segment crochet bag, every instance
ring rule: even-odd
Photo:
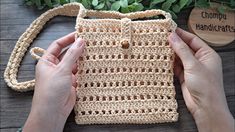
[[[175,98],[175,91],[173,83],[173,72],[174,52],[170,47],[167,38],[171,32],[175,32],[176,24],[171,18],[170,14],[160,10],[150,10],[139,12],[124,14],[118,12],[108,11],[102,11],[86,10],[80,3],[71,3],[63,6],[57,7],[46,12],[36,19],[19,39],[11,55],[4,74],[5,81],[7,82],[8,86],[17,91],[27,91],[33,89],[36,80],[21,82],[16,81],[19,66],[24,55],[33,40],[43,27],[46,22],[55,16],[59,15],[70,16],[77,16],[76,25],[76,37],[80,37],[86,40],[84,52],[78,64],[77,94],[77,98],[74,110],[76,115],[75,119],[77,124],[115,124],[120,123],[143,124],[152,123],[173,122],[178,120],[177,105]],[[40,59],[34,52],[45,52],[40,48],[34,48],[30,51],[34,57]],[[156,16],[163,15],[164,19],[139,20],[141,19]]]

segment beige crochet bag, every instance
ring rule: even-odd
[[[77,90],[77,98],[74,110],[76,114],[75,120],[79,124],[105,124],[128,123],[141,124],[152,123],[173,122],[178,120],[177,105],[175,98],[175,91],[173,83],[173,69],[174,53],[168,43],[167,38],[171,32],[175,32],[176,26],[169,13],[159,10],[150,10],[139,12],[125,14],[109,11],[102,11],[86,10],[80,3],[72,3],[57,7],[46,12],[36,19],[19,39],[10,57],[4,76],[8,86],[18,91],[27,91],[33,89],[36,80],[32,80],[25,82],[18,82],[16,79],[19,66],[22,59],[25,53],[33,40],[43,27],[46,22],[55,16],[59,15],[72,16],[77,16],[76,27],[76,36],[80,37],[86,40],[84,52],[79,62],[78,67],[79,72],[77,81],[78,85]],[[159,15],[163,15],[165,19],[143,20],[135,20]],[[38,48],[33,48],[31,52],[35,58],[40,59],[34,52],[42,52],[45,50]]]

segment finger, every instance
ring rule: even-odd
[[[78,66],[77,63],[74,63],[72,67],[72,73],[75,74],[76,74],[78,70]]]
[[[77,68],[77,66],[78,68],[77,63],[74,63],[72,67],[72,73],[75,74],[76,74],[78,70]],[[60,62],[66,53],[68,49],[67,49],[65,50],[60,54],[58,58],[59,58]]]
[[[195,52],[196,52],[201,49],[211,49],[207,44],[198,37],[197,36],[193,34],[183,30],[184,29],[177,28],[176,32],[181,39]]]
[[[78,72],[77,63],[74,63],[72,67],[72,73],[75,74]],[[61,61],[67,51],[67,50],[63,51],[59,56],[59,60]]]
[[[68,48],[62,52],[58,57],[59,61],[60,59],[60,62],[66,53],[68,49]]]
[[[75,104],[77,96],[76,91],[76,87],[72,87],[71,90],[71,96],[70,97],[72,101],[71,102],[72,106],[71,104],[72,107],[69,108],[73,108]]]
[[[77,86],[77,81],[76,83],[77,80],[76,75],[72,74],[72,86],[76,88]]]
[[[182,66],[182,63],[180,59],[176,54],[175,57],[174,63],[176,63]]]
[[[175,61],[174,64],[174,75],[175,73],[176,77],[179,77],[180,73],[184,70],[183,69],[181,62],[177,61]]]
[[[71,33],[63,37],[58,39],[53,42],[52,43],[48,48],[46,52],[46,54],[51,54],[55,56],[56,57],[58,57],[63,48],[64,48],[69,45],[73,43],[75,40],[75,32],[74,32],[72,33]]]
[[[61,64],[62,68],[69,70],[72,72],[72,70],[73,66],[82,54],[83,53],[85,41],[80,38],[78,38],[68,50],[64,56],[59,64],[60,66]]]
[[[172,47],[175,52],[179,57],[181,60],[183,64],[184,69],[185,68],[188,68],[194,65],[196,61],[196,59],[190,49],[180,37],[175,33],[171,33],[171,34],[168,39],[171,47]]]
[[[39,62],[43,61],[41,62],[46,62],[47,64],[54,65],[54,66],[58,64],[59,63],[59,59],[53,55],[49,54],[45,55],[43,55],[41,59],[40,58]]]
[[[180,82],[180,84],[184,83],[184,71],[182,69],[178,76],[178,78]]]
[[[176,61],[174,64],[174,74],[180,81],[181,82],[182,82],[184,78],[183,74],[184,70],[183,72],[183,67],[181,61],[179,60],[180,61]]]

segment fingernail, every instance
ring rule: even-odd
[[[72,46],[72,48],[78,48],[85,44],[85,41],[83,39],[79,38],[78,37]]]
[[[180,40],[180,39],[176,33],[174,31],[170,36],[170,40],[173,42],[179,42]]]

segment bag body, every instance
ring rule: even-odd
[[[175,30],[176,25],[165,11],[155,10],[125,14],[107,11],[90,11],[82,13],[81,17],[77,16],[76,30],[77,36],[83,38],[86,42],[84,52],[78,64],[77,93],[77,100],[75,105],[76,121],[79,124],[107,124],[126,123],[137,124],[156,123],[177,121],[178,117],[177,108],[177,103],[175,99],[175,92],[173,82],[173,70],[174,52],[170,47],[167,39],[170,33]],[[143,20],[135,20],[138,19],[157,15],[164,15],[165,19]],[[88,15],[90,18],[83,18]]]

